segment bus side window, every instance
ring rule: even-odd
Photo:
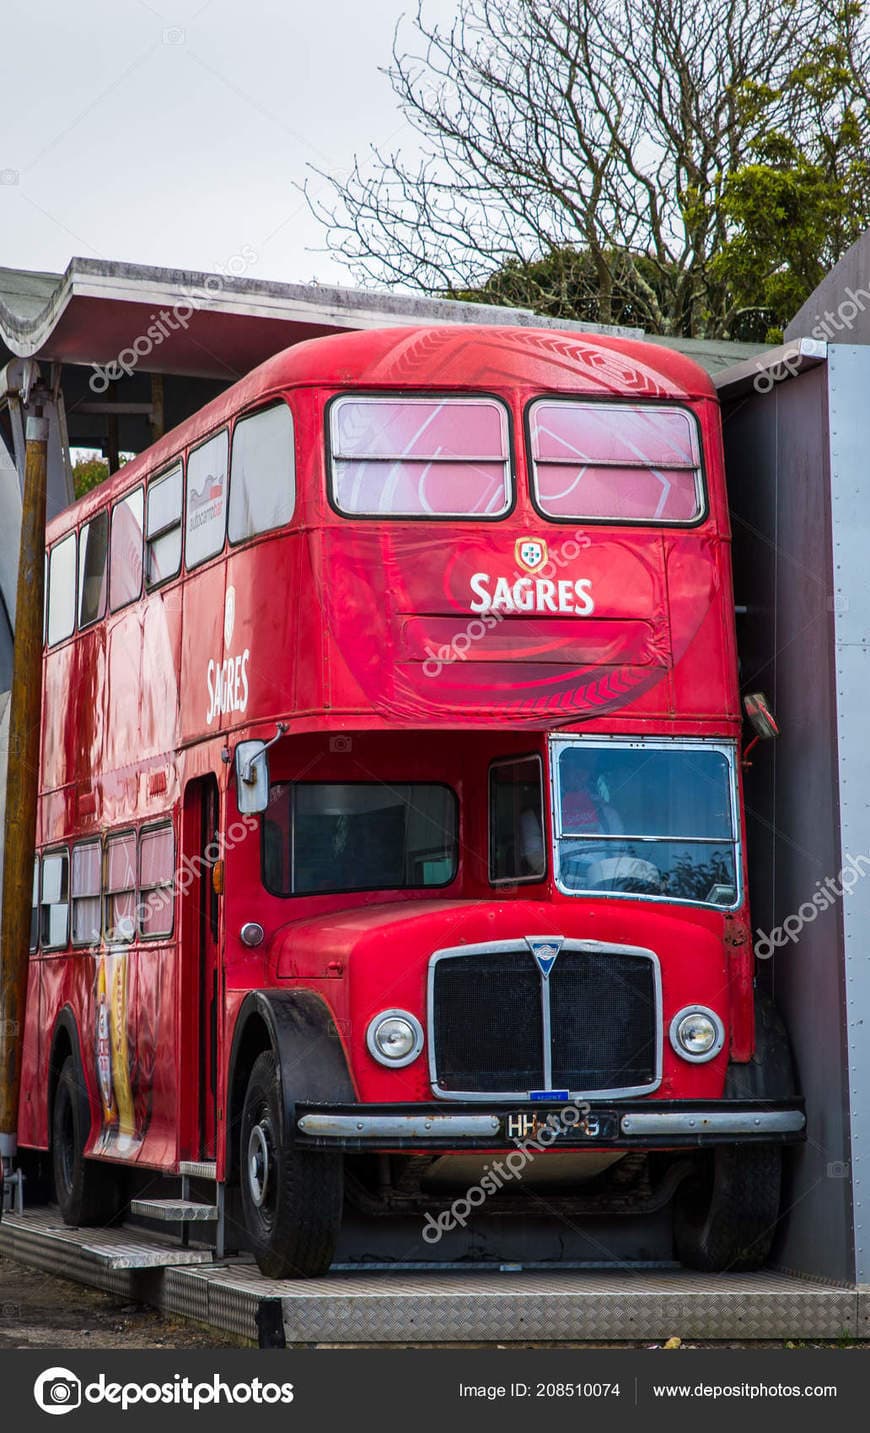
[[[45,853],[42,863],[40,910],[40,940],[43,950],[64,949],[68,942],[69,906],[69,858],[66,849]]]
[[[173,878],[175,865],[173,826],[169,823],[157,827],[143,830],[140,837],[139,862],[140,933],[144,937],[165,937],[172,934],[174,910]]]
[[[102,850],[100,841],[80,842],[72,848],[71,871],[72,946],[93,946],[99,944],[101,936],[101,894]]]
[[[228,432],[224,429],[190,453],[187,464],[186,560],[188,568],[198,565],[222,550],[226,531],[226,497],[228,454]]]
[[[104,616],[106,608],[106,584],[108,560],[108,510],[96,514],[93,519],[82,527],[79,546],[79,629],[83,628],[95,622]]]
[[[136,881],[136,832],[127,832],[120,835],[108,837],[106,843],[105,926],[107,942],[128,942],[133,940],[135,933]]]
[[[73,532],[52,547],[49,562],[47,636],[48,644],[53,645],[69,637],[74,630],[76,610],[76,534]]]
[[[151,588],[177,575],[180,569],[182,540],[181,530],[183,498],[182,466],[180,462],[149,485],[147,496],[145,585]]]
[[[229,539],[235,543],[286,524],[292,518],[295,505],[295,466],[293,422],[289,408],[284,403],[239,420],[233,432],[229,504]]]
[[[490,769],[490,838],[489,875],[491,884],[508,883],[541,879],[546,875],[542,775],[541,758],[534,756],[495,762]]]
[[[142,588],[143,546],[143,518],[144,500],[143,489],[139,487],[126,497],[115,504],[112,514],[110,576],[110,606],[114,612],[138,598]]]
[[[40,865],[38,854],[34,860],[34,866],[32,896],[32,905],[30,939],[30,952],[34,953],[38,949],[39,941],[39,887]]]

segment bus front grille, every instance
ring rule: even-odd
[[[431,1066],[435,1091],[448,1098],[523,1097],[532,1091],[565,1090],[571,1094],[642,1093],[654,1088],[659,1079],[657,965],[650,956],[575,946],[561,949],[548,978],[544,978],[529,947],[465,953],[440,952],[433,958],[430,981]]]

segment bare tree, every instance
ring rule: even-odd
[[[543,259],[579,253],[602,322],[629,314],[651,332],[727,336],[732,318],[728,291],[710,263],[727,236],[721,197],[729,175],[748,161],[765,132],[776,127],[798,137],[806,120],[789,78],[828,44],[838,6],[825,0],[463,0],[449,30],[428,23],[419,0],[412,47],[406,49],[400,24],[388,76],[406,115],[420,137],[421,158],[409,165],[400,152],[372,151],[342,182],[331,177],[329,198],[308,200],[326,225],[328,247],[342,255],[362,282],[410,285],[450,295],[482,288],[496,271],[515,272]]]

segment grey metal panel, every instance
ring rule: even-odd
[[[623,1270],[605,1274],[469,1274],[331,1278],[292,1286],[271,1285],[272,1291],[282,1295],[287,1343],[374,1343],[641,1340],[661,1338],[665,1330],[682,1337],[764,1339],[838,1336],[857,1327],[857,1295],[854,1291],[823,1287],[781,1275],[718,1276],[715,1280],[683,1271],[640,1275]]]
[[[846,1021],[852,1125],[851,1162],[856,1278],[859,1283],[870,1283],[870,1233],[866,1206],[870,1193],[870,1044],[866,1023],[870,1009],[870,813],[870,744],[867,739],[867,723],[870,706],[870,585],[867,580],[870,549],[870,473],[868,467],[870,372],[870,347],[838,346],[832,350],[829,367],[832,525],[836,604],[835,609],[837,722],[840,774],[840,823],[844,864],[851,865],[851,890],[844,889],[842,904],[845,971]]]
[[[212,1161],[181,1161],[179,1165],[179,1175],[206,1180],[216,1180],[216,1163]]]
[[[850,248],[811,295],[786,328],[785,340],[809,336],[835,344],[870,343],[870,232],[865,232]]]
[[[755,941],[811,900],[820,882],[837,875],[842,865],[839,825],[833,594],[827,400],[828,366],[822,363],[759,394],[753,392],[726,406],[724,428],[733,531],[736,601],[750,610],[738,619],[742,690],[764,689],[772,701],[783,731],[779,741],[756,748],[746,782],[750,890]],[[759,986],[772,992],[788,1026],[807,1103],[808,1141],[789,1155],[785,1205],[788,1212],[775,1251],[776,1261],[795,1269],[849,1282],[854,1275],[849,1178],[848,1086],[844,1034],[845,993],[842,955],[842,913],[837,902],[803,926],[799,939],[777,949],[772,961],[759,961]]]
[[[33,1211],[23,1216],[9,1216],[0,1225],[0,1249],[14,1259],[119,1295],[143,1299],[166,1312],[188,1317],[249,1340],[257,1340],[257,1317],[265,1300],[281,1299],[287,1341],[296,1344],[423,1343],[658,1339],[666,1335],[715,1339],[823,1338],[857,1334],[861,1317],[867,1324],[869,1293],[783,1274],[718,1275],[710,1277],[683,1270],[639,1271],[628,1268],[497,1272],[479,1269],[334,1273],[320,1280],[279,1281],[263,1278],[252,1262],[145,1270],[122,1264],[132,1248],[147,1245],[147,1239],[131,1230],[77,1231],[58,1227],[53,1211]],[[90,1240],[108,1256],[114,1246],[118,1266],[88,1257],[78,1238]],[[181,1259],[186,1250],[162,1250]]]
[[[768,350],[756,353],[742,362],[736,362],[718,371],[713,378],[721,400],[731,402],[736,398],[750,393],[765,394],[786,377],[795,377],[798,373],[825,361],[827,356],[827,343],[804,337]]]
[[[131,1213],[150,1219],[165,1222],[215,1222],[218,1217],[218,1209],[215,1205],[178,1198],[172,1199],[148,1199],[134,1198],[130,1204]]]
[[[172,1265],[196,1265],[211,1264],[213,1257],[211,1250],[161,1244],[151,1236],[129,1229],[72,1229],[61,1224],[55,1210],[32,1210],[21,1216],[6,1215],[0,1225],[0,1247],[12,1257],[39,1256],[39,1266],[56,1272],[58,1260],[79,1272],[75,1275],[90,1283],[92,1271],[131,1271],[160,1268]]]

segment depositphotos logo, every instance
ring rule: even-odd
[[[108,1381],[105,1374],[84,1386],[78,1376],[66,1368],[56,1367],[44,1371],[34,1382],[34,1399],[41,1410],[52,1415],[68,1413],[82,1406],[104,1403],[116,1406],[125,1411],[138,1404],[186,1406],[196,1411],[223,1403],[269,1405],[293,1403],[293,1383],[264,1382],[259,1378],[231,1384],[215,1374],[210,1380],[198,1382],[176,1373],[170,1381],[141,1383],[137,1382],[122,1383]]]
[[[34,1385],[34,1397],[37,1404],[44,1412],[51,1414],[66,1414],[81,1405],[81,1383],[77,1376],[67,1369],[57,1367],[48,1369],[39,1376]]]

